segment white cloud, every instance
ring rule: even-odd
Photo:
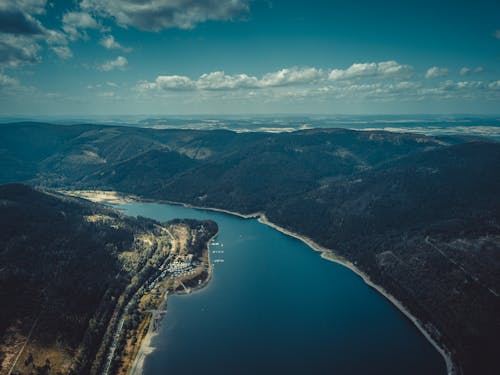
[[[81,0],[80,5],[81,9],[97,14],[103,17],[114,19],[119,26],[126,27],[131,26],[146,31],[159,31],[163,29],[173,28],[188,29],[193,28],[196,24],[212,20],[231,20],[249,11],[248,0],[126,0]]]
[[[472,69],[467,67],[462,67],[459,72],[461,76],[465,76],[470,74],[472,71]]]
[[[461,68],[459,72],[461,76],[466,76],[475,73],[482,73],[484,70],[485,69],[481,66],[480,66],[473,68],[465,67]]]
[[[66,45],[68,42],[67,36],[62,32],[55,30],[46,29],[44,37],[45,42],[50,45]]]
[[[63,58],[70,58],[71,52],[67,46],[68,41],[66,35],[60,31],[48,29],[38,20],[33,16],[45,14],[46,0],[0,0],[0,68],[5,67],[16,67],[28,64],[32,64],[41,60],[38,54],[41,49],[41,43],[44,42],[59,56]]]
[[[196,88],[200,89],[209,90],[228,90],[242,88],[254,88],[258,86],[259,80],[255,77],[249,76],[245,74],[228,75],[221,71],[216,71],[218,72],[213,72],[202,75],[195,83]]]
[[[105,48],[111,50],[121,50],[125,52],[129,52],[132,50],[129,48],[123,47],[121,44],[116,41],[113,35],[105,35],[100,39],[100,44]]]
[[[125,69],[128,65],[128,60],[124,57],[119,55],[116,59],[107,61],[102,64],[98,66],[98,69],[102,71],[111,71],[117,69],[121,70]]]
[[[100,28],[98,23],[89,13],[83,12],[78,12],[72,11],[64,14],[63,19],[63,30],[69,35],[70,39],[74,40],[81,39],[87,39],[88,37],[85,30],[88,29],[96,29]]]
[[[74,2],[78,4],[78,9],[66,11],[62,16],[62,30],[47,29],[38,17],[46,14],[46,8],[55,6],[45,0],[0,0],[0,69],[36,63],[41,60],[40,52],[45,46],[60,58],[69,60],[73,55],[68,42],[88,38],[88,30],[98,30],[102,33],[110,31],[103,26],[99,17],[110,18],[122,27],[132,26],[147,31],[157,31],[167,28],[178,28],[189,29],[201,22],[213,20],[229,20],[243,15],[249,11],[248,0],[124,0],[120,1],[110,0],[79,0]],[[99,42],[106,49],[130,52],[131,48],[124,47],[111,35],[104,35]],[[119,59],[112,65],[103,64],[104,69],[124,68],[127,60]]]
[[[72,52],[68,46],[62,45],[64,46],[52,46],[51,48],[54,53],[58,56],[63,59],[69,59],[73,57],[73,53]]]
[[[496,39],[500,39],[500,29],[495,31],[494,36]]]
[[[425,74],[425,78],[429,79],[434,78],[444,77],[448,75],[449,71],[447,68],[444,68],[435,66],[430,68],[429,68]]]
[[[260,87],[271,87],[288,85],[293,84],[310,83],[321,79],[324,77],[324,73],[321,69],[313,68],[304,68],[300,69],[296,67],[290,68],[285,68],[275,72],[265,74],[260,81]]]
[[[20,83],[17,80],[0,72],[0,88],[11,87],[16,86]]]
[[[348,68],[344,70],[342,69],[334,69],[330,71],[328,79],[333,81],[338,80],[344,80],[364,78],[386,78],[391,77],[398,78],[402,78],[410,76],[413,70],[412,66],[400,64],[395,61],[386,61],[382,62],[358,63],[353,64]]]
[[[227,74],[222,71],[218,71],[202,74],[196,81],[186,76],[172,75],[158,76],[154,82],[141,81],[138,85],[138,89],[142,91],[158,89],[167,90],[205,90],[209,91],[218,90],[257,89],[277,87],[292,85],[300,85],[313,83],[324,79],[325,75],[321,69],[313,68],[304,68],[293,67],[282,69],[278,71],[264,74],[261,78],[244,74]]]
[[[489,88],[495,90],[500,90],[500,80],[498,80],[496,81],[490,82],[488,85]]]
[[[354,64],[353,69],[344,71],[342,78],[329,79],[329,74],[318,68],[287,68],[274,72],[264,74],[259,77],[246,74],[227,74],[221,70],[203,74],[196,79],[183,75],[160,75],[153,81],[141,81],[135,87],[140,93],[159,97],[176,96],[185,102],[250,102],[268,103],[281,101],[302,102],[313,99],[316,103],[323,102],[341,103],[384,102],[388,103],[419,102],[426,100],[473,100],[490,101],[500,100],[500,81],[487,82],[483,81],[452,81],[438,82],[430,80],[415,79],[419,76],[413,76],[414,80],[402,79],[384,79],[388,77],[403,77],[396,72],[404,71],[392,63],[387,65],[373,65],[361,67]]]
[[[161,89],[168,90],[187,90],[195,88],[195,84],[189,77],[183,76],[174,75],[172,76],[158,76],[155,81],[156,87]]]
[[[38,51],[41,48],[33,37],[20,35],[2,34],[0,37],[0,66],[9,67],[16,67],[27,64],[31,64],[39,61]]]

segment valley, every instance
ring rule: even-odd
[[[311,129],[285,133],[238,133],[222,130],[172,130],[94,125],[61,125],[18,123],[0,126],[0,151],[11,156],[2,159],[4,174],[0,181],[21,180],[31,185],[64,190],[117,191],[143,200],[171,202],[235,212],[245,216],[261,213],[276,225],[310,239],[350,262],[391,295],[420,320],[427,333],[445,347],[461,372],[468,373],[473,368],[485,374],[495,366],[500,304],[497,294],[500,289],[499,269],[500,227],[500,178],[497,167],[500,163],[500,144],[494,140],[460,135],[432,136],[379,131],[355,131],[343,129]],[[101,200],[113,202],[112,193],[105,193]]]

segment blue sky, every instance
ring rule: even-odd
[[[500,1],[405,1],[189,0],[86,0],[64,1],[26,0],[0,0],[0,115],[39,115],[180,114],[341,113],[369,114],[376,113],[500,113]]]

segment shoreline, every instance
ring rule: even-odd
[[[159,332],[152,332],[151,327],[154,320],[150,320],[147,333],[141,338],[138,349],[128,373],[130,375],[142,375],[144,366],[147,356],[154,352],[156,348],[152,343],[153,338],[157,336]],[[211,264],[210,251],[210,242],[217,237],[219,233],[219,228],[213,236],[211,236],[207,242],[207,261],[208,265],[207,270],[207,277],[202,282],[202,283],[190,289],[190,293],[178,292],[169,293],[167,289],[164,299],[160,302],[160,310],[168,310],[167,300],[167,296],[174,295],[187,295],[201,290],[207,286],[212,278],[213,274],[213,268]],[[164,316],[161,320],[162,324],[166,320]]]
[[[370,279],[368,275],[359,269],[351,262],[343,258],[336,255],[333,250],[323,247],[308,237],[292,232],[269,221],[265,214],[261,214],[258,219],[259,222],[272,228],[284,234],[295,238],[303,242],[313,250],[320,253],[321,258],[338,264],[347,268],[361,278],[369,286],[374,289],[390,302],[413,323],[413,324],[433,346],[444,359],[446,367],[447,375],[457,375],[456,368],[447,350],[439,345],[437,341],[427,332],[420,321],[398,300],[382,287],[376,284]]]
[[[351,262],[339,256],[332,250],[320,245],[310,238],[291,231],[276,224],[268,220],[264,212],[257,212],[249,214],[245,214],[218,208],[210,207],[197,206],[185,203],[165,200],[161,200],[145,199],[139,198],[138,201],[143,202],[148,202],[163,203],[182,206],[188,208],[218,212],[224,213],[246,219],[257,219],[257,221],[274,229],[284,234],[297,239],[304,243],[314,251],[318,252],[322,258],[345,267],[360,277],[370,287],[374,289],[384,297],[409,319],[426,339],[438,352],[443,358],[445,362],[447,375],[457,375],[457,370],[448,351],[437,342],[423,326],[421,322],[397,299],[388,292],[381,286],[376,284],[362,271]],[[130,200],[132,196],[128,196]]]
[[[113,191],[108,193],[123,199],[122,203],[136,202],[168,204],[181,206],[194,209],[218,212],[236,216],[245,219],[257,219],[257,221],[274,229],[284,234],[297,239],[304,243],[314,251],[320,253],[321,258],[338,264],[345,267],[360,277],[364,283],[375,290],[388,300],[392,304],[412,323],[443,358],[445,362],[447,375],[456,375],[458,372],[449,352],[445,347],[440,345],[423,326],[421,322],[397,299],[393,296],[381,286],[376,284],[362,271],[351,262],[335,254],[333,250],[320,245],[310,238],[306,236],[298,234],[269,221],[264,212],[257,212],[249,214],[243,214],[238,212],[212,207],[197,206],[187,203],[165,200],[144,198],[137,196]]]

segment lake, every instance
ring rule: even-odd
[[[361,278],[343,266],[326,260],[299,240],[290,237],[252,219],[244,219],[227,214],[164,204],[132,202],[118,206],[128,215],[149,217],[161,221],[177,218],[211,219],[219,225],[218,244],[210,247],[214,269],[213,278],[205,288],[189,295],[169,296],[168,308],[159,333],[153,340],[156,350],[145,359],[144,375],[191,375],[199,373],[205,375],[266,374],[371,374],[396,375],[447,374],[443,358],[408,319],[382,296],[363,282]]]

